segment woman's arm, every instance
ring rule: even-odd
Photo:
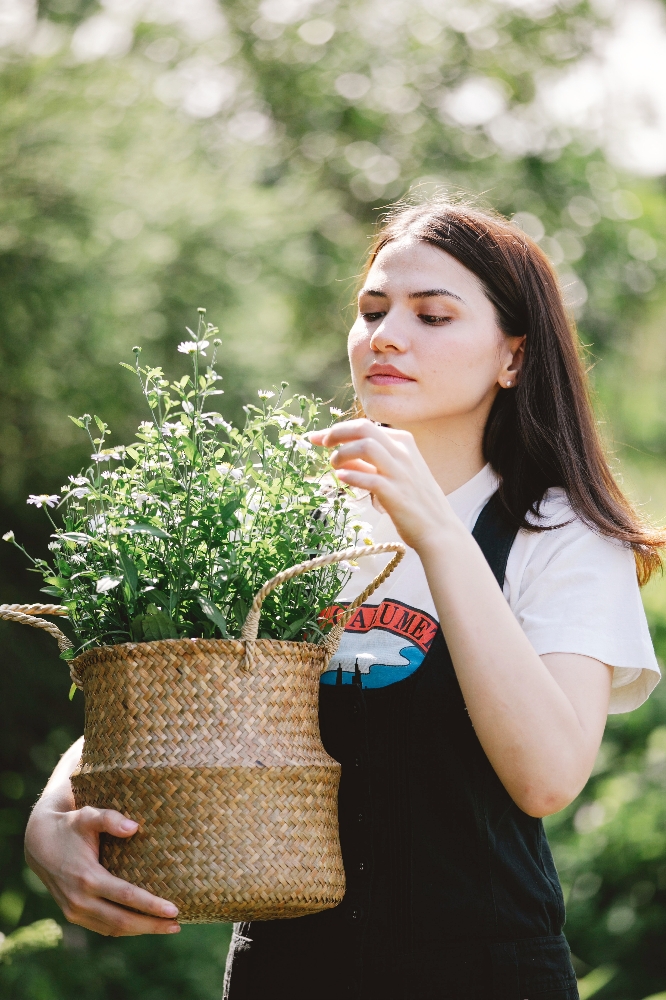
[[[410,433],[379,427],[366,420],[356,420],[310,435],[313,443],[336,448],[330,459],[341,480],[352,486],[371,491],[387,511],[404,541],[416,550],[420,556],[470,717],[482,746],[504,786],[519,807],[531,815],[542,816],[558,811],[575,798],[589,777],[603,733],[611,689],[611,669],[597,660],[574,654],[552,653],[540,658],[527,639],[509,607],[476,541],[457,518],[418,450]]]
[[[128,837],[137,831],[138,824],[116,811],[86,807],[76,810],[70,778],[80,759],[83,743],[82,737],[61,758],[32,813],[26,830],[25,849],[27,863],[49,890],[69,921],[104,935],[119,936],[173,933],[180,931],[175,919],[178,911],[174,905],[109,874],[99,862],[99,834],[104,832],[120,837]],[[128,907],[142,912],[131,912]]]

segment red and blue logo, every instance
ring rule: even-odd
[[[338,669],[341,673],[342,683],[351,683],[357,663],[360,672],[362,686],[368,688],[383,687],[407,678],[420,666],[435,636],[438,626],[437,620],[423,611],[396,600],[386,599],[376,606],[362,605],[354,614],[347,625],[338,651],[321,677],[321,683],[334,685],[338,680]],[[334,622],[349,604],[336,604],[326,609],[321,616]]]

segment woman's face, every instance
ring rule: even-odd
[[[430,244],[411,239],[390,243],[378,253],[359,296],[359,315],[349,334],[348,346],[354,389],[367,416],[372,420],[415,432],[419,425],[443,423],[468,416],[484,422],[500,386],[515,382],[524,337],[506,337],[499,327],[495,311],[479,279],[454,258]]]

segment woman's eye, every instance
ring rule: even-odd
[[[375,322],[382,318],[387,314],[384,312],[364,312],[360,314],[365,321],[370,323]]]
[[[443,325],[451,321],[451,317],[446,316],[423,314],[419,314],[418,318],[425,323],[429,325]]]

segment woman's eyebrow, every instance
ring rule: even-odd
[[[409,299],[416,299],[432,297],[449,297],[464,303],[464,299],[452,291],[442,288],[411,292],[408,296]],[[389,298],[387,294],[379,289],[367,288],[363,288],[359,293],[359,298],[363,296],[371,296],[384,299]]]
[[[439,297],[437,296],[452,298],[464,303],[464,300],[457,294],[449,290],[442,288],[436,288],[422,291],[418,291],[409,293],[408,298],[412,299],[416,299],[432,297]]]

